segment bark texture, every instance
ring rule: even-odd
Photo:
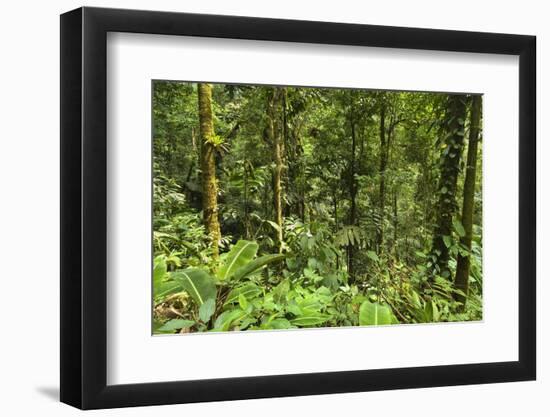
[[[273,170],[273,189],[274,211],[274,220],[278,227],[276,235],[276,244],[280,254],[283,250],[283,208],[282,204],[283,198],[282,180],[284,165],[283,159],[284,151],[284,147],[281,129],[280,112],[282,96],[282,92],[279,88],[274,88],[268,102],[268,138],[272,147],[272,155],[274,167]]]
[[[358,186],[356,176],[356,150],[357,146],[355,113],[354,111],[353,96],[352,99],[349,118],[350,123],[351,141],[351,153],[348,183],[349,183],[350,205],[350,210],[348,224],[353,227],[357,221],[357,206],[356,199],[358,190]],[[348,273],[352,283],[355,279],[354,256],[354,245],[350,243],[347,247],[348,269]]]
[[[470,117],[470,128],[468,142],[467,162],[464,185],[462,212],[462,223],[465,232],[464,236],[460,238],[460,243],[469,251],[471,250],[473,221],[476,176],[478,145],[480,134],[481,104],[482,99],[481,96],[473,96]],[[464,310],[469,287],[470,261],[470,255],[464,256],[459,254],[457,258],[457,268],[455,278],[455,287],[463,292],[464,295],[455,294],[455,299],[462,303],[462,312]]]
[[[380,177],[379,190],[379,203],[377,225],[377,237],[376,242],[377,252],[381,254],[384,237],[383,220],[384,222],[385,192],[385,175],[388,157],[387,152],[387,143],[385,121],[386,123],[386,107],[383,103],[380,110],[380,125],[379,129],[380,143],[380,160],[379,173]]]
[[[217,200],[218,188],[216,176],[216,172],[215,155],[216,151],[214,143],[215,136],[213,123],[212,110],[212,86],[209,84],[204,84],[198,83],[198,90],[199,122],[201,145],[202,196],[203,220],[208,233],[211,239],[214,259],[219,256],[219,242],[221,238],[220,226],[218,216],[218,207]]]
[[[440,177],[438,187],[437,215],[435,224],[432,248],[432,258],[435,267],[432,276],[439,275],[452,280],[451,273],[448,265],[449,257],[449,249],[445,241],[449,241],[452,234],[452,222],[457,210],[456,195],[457,184],[464,143],[464,121],[466,110],[466,95],[450,95],[446,105],[445,126],[442,130],[443,138],[441,142],[444,146],[440,161]]]

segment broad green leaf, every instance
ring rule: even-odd
[[[318,297],[320,301],[326,304],[331,303],[329,302],[333,300],[334,295],[329,288],[323,286],[319,288],[315,291],[315,292],[316,297]]]
[[[319,275],[314,271],[308,267],[305,267],[303,271],[305,277],[312,281],[316,283],[322,281],[323,279],[323,277]]]
[[[289,279],[287,279],[278,284],[272,291],[273,297],[274,302],[278,304],[282,304],[286,301],[286,297],[290,289],[290,284],[288,280]]]
[[[434,314],[432,301],[428,301],[425,305],[424,311],[426,322],[431,322],[435,321],[434,318]]]
[[[252,299],[262,293],[262,291],[256,284],[252,283],[248,283],[241,286],[235,288],[231,290],[227,296],[226,300],[224,304],[225,305],[233,303],[238,302],[241,294],[249,300]]]
[[[466,233],[465,234],[465,230],[460,220],[456,219],[453,220],[453,225],[456,232],[460,237],[464,237]]]
[[[258,244],[255,242],[243,240],[239,240],[225,256],[225,262],[219,270],[217,276],[220,280],[225,281],[231,278],[236,272],[240,268],[251,262],[255,256],[258,249]]]
[[[242,310],[246,310],[248,306],[248,302],[245,296],[241,293],[240,295],[239,293],[239,306],[240,306]]]
[[[307,262],[308,268],[314,270],[320,267],[320,262],[315,258],[310,257]]]
[[[196,302],[200,306],[207,300],[211,298],[216,299],[216,288],[214,280],[207,272],[196,268],[188,268],[190,269],[180,270],[173,272],[171,276],[175,281],[179,282],[182,286]]]
[[[245,265],[237,269],[233,275],[233,280],[239,280],[257,271],[267,265],[284,259],[287,256],[283,254],[271,254],[269,255],[265,255],[253,260]]]
[[[278,232],[281,230],[280,226],[276,223],[270,220],[266,220],[266,222]]]
[[[249,282],[245,284],[231,290],[227,296],[224,305],[235,303],[239,301],[239,297],[242,293],[246,298],[248,300],[250,300],[262,293],[262,291],[255,283]]]
[[[377,303],[373,303],[369,301],[366,301],[361,304],[359,314],[359,323],[361,326],[370,325],[388,325],[392,323],[392,313],[389,307],[381,305]]]
[[[262,326],[263,329],[288,329],[292,327],[292,324],[287,319],[281,318],[277,318],[268,322],[263,325]]]
[[[161,331],[159,330],[163,325],[163,323],[161,321],[153,319],[153,334],[160,333],[166,333],[165,331]]]
[[[451,239],[450,237],[445,235],[446,236],[442,236],[443,241],[446,247],[449,248],[451,245],[452,244]]]
[[[323,306],[320,301],[319,298],[313,295],[311,295],[301,300],[297,300],[297,304],[302,311],[316,311],[320,310]]]
[[[433,320],[434,322],[438,322],[440,317],[438,308],[436,303],[432,300],[431,302],[432,306],[433,316]]]
[[[211,298],[207,300],[200,306],[199,311],[199,317],[204,323],[208,322],[208,321],[214,313],[215,311],[216,306],[215,299]]]
[[[307,315],[301,316],[291,320],[290,319],[290,324],[301,327],[309,326],[313,326],[325,323],[327,321],[332,317],[326,314],[312,312]]]
[[[162,282],[167,271],[167,267],[165,257],[160,255],[154,259],[153,276],[153,281],[155,289],[159,287]]]
[[[257,319],[253,317],[247,316],[249,317],[245,317],[243,320],[242,319],[238,325],[239,326],[239,330],[244,330],[252,324],[257,322]]]
[[[333,290],[333,291],[338,289],[339,284],[339,280],[337,275],[333,273],[330,273],[324,277],[322,281],[322,285]]]
[[[154,295],[156,299],[160,299],[172,294],[183,291],[183,286],[179,282],[173,281],[168,281],[166,282],[162,282],[159,287],[155,287],[155,293]]]
[[[236,309],[232,310],[226,311],[219,316],[217,318],[215,322],[213,331],[227,331],[230,329],[231,325],[236,324],[244,318],[247,314],[246,312],[240,309]]]
[[[291,313],[297,316],[299,316],[303,315],[303,311],[301,309],[296,303],[294,300],[292,300],[287,307],[286,310]]]
[[[158,328],[159,331],[172,331],[184,328],[188,328],[194,325],[196,323],[195,322],[191,320],[179,319],[172,319],[165,323],[165,324]]]

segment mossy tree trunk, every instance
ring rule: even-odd
[[[476,175],[478,145],[480,134],[481,104],[482,99],[480,95],[473,96],[470,115],[470,126],[468,144],[467,163],[464,184],[462,212],[462,223],[465,233],[460,239],[460,243],[469,251],[471,250],[473,222]],[[455,287],[465,295],[455,293],[455,299],[462,303],[461,310],[464,311],[467,296],[469,288],[470,260],[470,255],[463,256],[459,253],[457,257],[457,268],[455,278]]]
[[[449,257],[449,245],[453,229],[452,222],[457,210],[456,196],[457,180],[459,174],[464,142],[464,121],[466,110],[466,95],[450,95],[446,104],[446,112],[442,131],[443,137],[441,141],[442,153],[440,159],[440,177],[438,185],[438,191],[437,211],[431,252],[432,256],[431,260],[434,265],[431,275],[432,279],[437,275],[451,279],[451,272],[448,265]]]
[[[273,188],[274,220],[278,227],[276,234],[276,243],[279,254],[283,252],[283,209],[282,205],[283,197],[282,180],[284,165],[283,159],[284,149],[281,127],[280,113],[282,94],[282,90],[275,87],[272,90],[268,98],[268,139],[272,148],[273,170],[272,179],[273,177]]]
[[[377,225],[376,242],[376,248],[378,253],[380,254],[382,250],[383,240],[384,239],[383,232],[384,205],[385,201],[385,174],[387,161],[386,146],[386,130],[385,126],[386,118],[386,107],[385,103],[382,103],[380,109],[380,124],[379,128],[380,150],[380,160],[379,173],[380,177],[379,190],[379,201]]]
[[[399,254],[397,246],[399,221],[398,220],[398,191],[396,186],[393,191],[393,243],[392,241],[394,255],[397,260],[399,259]]]
[[[216,174],[215,154],[216,150],[215,145],[215,137],[212,113],[212,87],[210,84],[198,83],[198,90],[199,123],[201,144],[201,153],[200,153],[202,177],[202,201],[203,219],[207,232],[211,239],[213,253],[213,257],[217,259],[219,254],[219,242],[221,238],[220,226],[218,216],[218,209],[217,198],[218,188]]]
[[[386,196],[387,174],[390,151],[392,139],[395,129],[400,122],[393,111],[388,120],[386,115],[387,109],[385,102],[380,107],[380,150],[379,173],[380,177],[379,190],[379,203],[377,225],[377,231],[376,242],[377,250],[379,254],[382,252],[384,244],[384,226],[386,214],[385,211]]]
[[[356,119],[353,99],[355,98],[351,96],[350,111],[349,117],[351,138],[351,156],[350,160],[348,184],[349,184],[350,205],[350,209],[348,223],[351,226],[355,226],[357,221],[357,201],[356,203],[358,188],[356,173],[356,150],[357,146],[356,129]],[[355,279],[354,256],[354,244],[350,242],[347,246],[347,268],[352,283]]]

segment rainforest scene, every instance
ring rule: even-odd
[[[209,83],[154,80],[152,86],[153,209],[152,304],[153,334],[270,330],[477,321],[482,320],[482,95],[466,94]]]

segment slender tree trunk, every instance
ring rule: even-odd
[[[452,222],[457,210],[456,196],[457,180],[459,174],[464,142],[464,121],[466,109],[466,95],[451,95],[448,99],[445,120],[446,125],[442,132],[446,135],[442,142],[446,145],[442,152],[440,163],[440,178],[438,188],[438,198],[436,220],[432,245],[432,258],[434,266],[431,276],[439,275],[446,278],[451,279],[451,272],[448,265],[449,257],[449,249],[444,239],[450,241],[452,234]]]
[[[350,123],[352,144],[351,145],[351,154],[349,174],[350,207],[350,211],[348,224],[352,226],[356,225],[357,209],[356,199],[358,188],[356,178],[356,149],[357,145],[356,134],[355,117],[353,103],[352,101],[350,112]],[[353,244],[348,244],[347,248],[348,266],[348,272],[352,283],[355,277],[354,264],[354,248]]]
[[[333,203],[334,216],[335,226],[334,232],[335,234],[339,231],[339,227],[338,206],[337,193],[335,188],[334,187],[332,191]],[[339,257],[337,253],[336,258],[336,269],[339,270]]]
[[[394,255],[397,260],[398,256],[397,244],[398,234],[398,204],[397,206],[398,198],[398,194],[396,189],[394,189],[393,198],[393,233],[393,243]]]
[[[251,235],[250,218],[249,212],[248,191],[248,184],[249,168],[251,171],[250,162],[246,158],[243,162],[243,180],[244,186],[243,195],[244,215],[245,233],[246,239],[250,239]]]
[[[377,252],[380,254],[382,250],[384,235],[383,225],[384,221],[385,197],[385,179],[387,160],[387,143],[385,122],[386,114],[386,108],[385,104],[382,104],[380,112],[380,126],[379,130],[380,140],[380,160],[379,173],[380,177],[379,192],[379,203],[377,227],[377,237],[376,242]]]
[[[218,218],[217,192],[218,190],[217,185],[215,159],[215,148],[213,144],[214,134],[214,130],[212,112],[212,86],[209,84],[198,83],[198,90],[199,121],[201,144],[201,157],[202,183],[202,198],[203,220],[207,231],[211,239],[213,253],[213,257],[217,259],[219,252],[219,242],[221,238],[220,226]]]
[[[460,240],[461,245],[465,246],[469,251],[471,250],[475,189],[476,177],[477,155],[478,143],[480,135],[481,103],[481,96],[473,96],[472,101],[470,119],[470,127],[468,143],[467,163],[464,184],[462,214],[462,224],[466,233]],[[463,304],[460,310],[464,311],[469,288],[470,256],[463,256],[459,253],[457,260],[457,268],[455,278],[455,287],[463,292],[464,295],[455,294],[455,299]]]
[[[272,147],[272,156],[274,165],[273,176],[274,219],[278,227],[276,235],[276,244],[280,254],[283,249],[283,229],[282,186],[283,164],[283,148],[279,118],[280,98],[281,93],[278,88],[274,88],[269,98],[268,109],[268,137]]]
[[[337,197],[336,190],[333,190],[333,194],[332,192],[333,198],[333,206],[334,214],[335,228],[335,232],[336,234],[339,230],[339,226],[338,207],[338,202]]]
[[[191,130],[191,132],[192,148],[194,152],[197,152],[196,137],[195,129],[194,126]]]
[[[288,94],[286,86],[281,88],[281,105],[282,121],[281,158],[287,163],[289,167],[292,166],[292,171],[289,169],[283,169],[282,174],[284,184],[294,184],[295,190],[296,186],[294,182],[295,175],[294,171],[296,164],[296,148],[295,143],[291,143],[289,126],[290,120],[288,113]],[[292,202],[284,201],[282,210],[283,212],[283,218],[289,217],[292,213],[294,203]]]
[[[167,167],[166,171],[169,177],[173,177],[174,176],[173,157],[176,151],[176,141],[172,129],[170,129],[167,138],[168,147],[167,152],[167,157],[166,159],[167,163]]]

